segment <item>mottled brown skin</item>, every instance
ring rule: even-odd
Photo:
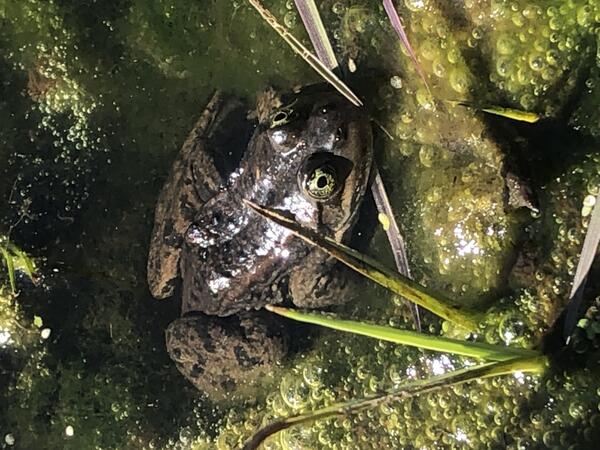
[[[157,299],[172,296],[179,270],[179,261],[183,236],[198,210],[211,198],[216,194],[223,181],[214,163],[213,158],[206,146],[211,135],[220,127],[230,111],[239,106],[239,102],[229,99],[225,101],[220,93],[216,93],[209,102],[187,138],[171,168],[168,180],[162,189],[156,204],[154,228],[151,239],[148,261],[148,279],[151,292]]]
[[[178,278],[182,285],[182,318],[173,322],[166,331],[167,349],[178,368],[195,386],[215,399],[229,397],[233,394],[249,395],[253,388],[267,380],[286,354],[286,334],[280,321],[259,310],[267,304],[292,304],[305,308],[319,308],[341,303],[345,298],[346,278],[338,275],[343,269],[331,258],[294,237],[286,230],[263,218],[243,203],[244,199],[282,211],[301,223],[339,241],[347,237],[354,223],[367,186],[372,157],[371,131],[367,117],[337,94],[322,88],[311,88],[280,98],[269,91],[260,98],[256,111],[258,122],[237,169],[224,179],[215,166],[214,137],[228,127],[229,114],[240,106],[239,102],[215,95],[182,148],[158,201],[148,264],[148,279],[152,294],[159,299],[172,295]],[[324,169],[335,181],[325,197],[321,197],[325,178],[320,177]]]

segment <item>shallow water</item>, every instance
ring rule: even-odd
[[[179,375],[164,349],[164,329],[178,314],[178,302],[152,300],[146,285],[145,266],[154,203],[171,162],[212,90],[223,89],[251,99],[269,84],[280,89],[320,81],[245,2],[0,0],[0,187],[2,193],[0,233],[35,258],[40,280],[35,287],[21,270],[16,272],[19,295],[12,295],[7,277],[0,281],[0,445],[4,448],[236,448],[259,425],[277,417],[372,393],[410,379],[464,367],[466,360],[330,332],[315,336],[305,352],[286,362],[281,380],[265,388],[264,397],[250,404],[213,405]],[[380,2],[321,2],[321,13],[345,68],[350,57],[358,69],[348,79],[371,113],[393,137],[376,136],[378,159],[400,223],[406,235],[412,268],[418,280],[465,302],[493,308],[477,336],[484,341],[528,347],[538,344],[564,306],[600,178],[600,6],[596,0],[542,1],[473,1],[403,0],[396,3],[432,90],[430,95],[390,29]],[[600,433],[600,378],[597,373],[600,320],[594,313],[574,345],[572,366],[557,365],[542,377],[512,376],[461,386],[346,418],[334,419],[280,433],[265,448],[588,448]],[[405,305],[366,283],[357,298],[339,311],[344,315],[408,328]],[[446,103],[442,100],[470,100],[479,105],[498,105],[535,111],[545,118],[532,126]],[[505,172],[517,174],[531,187],[540,212],[506,207]],[[265,2],[296,34],[307,41],[292,1]],[[425,314],[426,331],[464,338],[465,332]],[[378,258],[390,260],[383,232],[376,229],[371,247]],[[588,302],[598,296],[597,278],[591,277]]]

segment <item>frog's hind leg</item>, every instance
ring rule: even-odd
[[[264,311],[253,311],[227,317],[197,315],[180,318],[171,323],[166,331],[166,343],[169,354],[180,372],[198,389],[208,394],[213,400],[236,399],[256,397],[268,382],[274,378],[274,373],[286,354],[287,343],[284,331],[279,321]]]
[[[155,214],[154,228],[152,234],[148,262],[148,281],[152,295],[157,298],[164,298],[172,295],[175,281],[178,275],[180,253],[184,234],[196,213],[206,201],[215,195],[223,181],[215,162],[215,156],[210,148],[213,137],[232,113],[240,109],[242,103],[232,98],[225,99],[221,93],[217,92],[213,96],[185,142],[172,166],[170,173],[158,199]]]

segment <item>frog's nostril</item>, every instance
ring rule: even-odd
[[[335,142],[342,142],[346,140],[346,129],[343,127],[338,127],[336,131],[335,140]]]
[[[328,104],[321,106],[320,109],[321,114],[325,115],[335,110],[336,108],[334,104]]]

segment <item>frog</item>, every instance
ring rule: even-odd
[[[290,336],[290,326],[263,309],[267,305],[279,305],[310,309],[322,309],[343,303],[349,298],[350,283],[344,266],[318,248],[313,248],[287,230],[257,213],[247,202],[267,207],[288,216],[298,223],[338,242],[350,239],[369,182],[373,157],[371,124],[365,113],[329,87],[316,85],[279,93],[270,88],[259,95],[254,110],[240,119],[240,111],[248,111],[240,99],[217,92],[212,97],[181,148],[158,198],[148,258],[148,282],[152,296],[159,299],[181,295],[181,314],[165,330],[167,352],[181,374],[199,390],[215,400],[253,396],[281,367],[296,336]]]

